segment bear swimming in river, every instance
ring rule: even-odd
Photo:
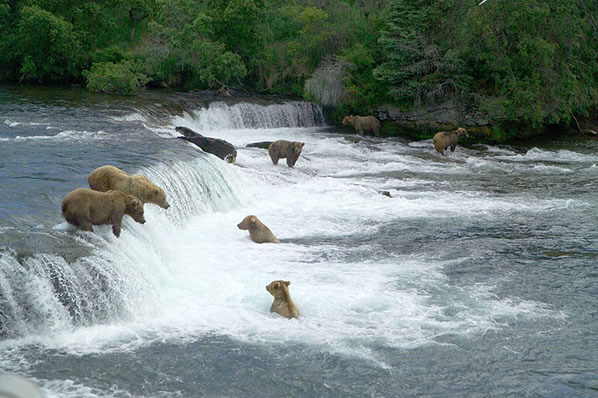
[[[270,312],[275,312],[287,318],[296,318],[300,315],[290,296],[288,286],[290,285],[290,281],[277,280],[272,282],[266,286],[266,290],[274,297],[274,301],[271,306]]]
[[[249,215],[244,218],[241,223],[237,225],[239,229],[244,230],[249,230],[251,240],[257,243],[279,243],[279,241],[274,235],[269,228],[260,221],[257,217],[253,215]]]

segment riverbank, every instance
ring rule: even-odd
[[[571,142],[598,139],[591,131],[598,131],[598,112],[579,121],[579,128],[551,125],[535,129],[513,126],[508,128],[493,126],[480,115],[463,116],[452,102],[432,107],[423,107],[416,111],[403,110],[395,106],[385,105],[376,109],[373,113],[381,122],[381,136],[402,138],[408,140],[418,141],[430,139],[439,131],[450,131],[462,126],[467,128],[469,137],[462,136],[459,140],[459,144],[465,146],[480,144],[494,144],[515,145],[529,148],[541,144],[553,142]],[[186,109],[208,107],[211,102],[222,102],[228,104],[233,104],[249,100],[254,103],[265,105],[290,101],[304,101],[301,97],[296,96],[256,93],[240,88],[229,88],[230,96],[224,96],[217,90],[185,91],[167,88],[143,89],[132,101],[145,104],[144,109],[148,114],[169,112],[180,117]],[[91,92],[83,86],[51,85],[9,84],[4,87],[34,101],[54,101],[60,99],[75,102],[101,102],[107,99],[114,103],[127,103],[132,97]],[[323,114],[328,124],[348,134],[355,134],[354,128],[340,125],[345,113],[341,108],[322,107]]]

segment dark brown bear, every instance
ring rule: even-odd
[[[286,158],[286,160],[288,167],[293,167],[298,159],[305,143],[296,142],[292,142],[284,140],[277,140],[268,146],[268,151],[274,165],[278,165],[277,164],[280,158]]]
[[[93,231],[92,225],[112,224],[112,230],[115,236],[119,237],[121,231],[122,219],[125,214],[130,216],[137,222],[145,224],[143,204],[139,199],[134,196],[115,190],[110,190],[106,192],[101,192],[83,188],[78,188],[66,195],[62,202],[62,214],[66,221],[76,226],[85,231]]]

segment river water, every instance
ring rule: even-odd
[[[304,102],[255,99],[209,103],[192,95],[147,93],[135,99],[92,95],[83,90],[0,88],[0,370],[30,377],[48,397],[241,397],[408,397],[587,397],[598,396],[598,147],[597,141],[565,141],[526,148],[473,145],[441,158],[429,142],[369,138],[357,143],[347,140],[348,132],[327,127],[319,107]],[[126,216],[120,239],[113,236],[109,226],[98,226],[93,233],[78,231],[64,222],[59,211],[62,198],[73,189],[86,186],[89,171],[108,163],[134,174],[144,174],[167,191],[170,209],[145,204],[146,224],[137,224]],[[238,149],[237,164],[229,164],[178,138],[174,128],[180,125],[233,143]],[[247,143],[278,139],[306,142],[295,168],[272,164],[265,149],[244,147]],[[291,281],[290,292],[302,316],[290,321],[268,312],[272,299],[264,287],[277,278]],[[257,245],[235,226],[248,214],[257,215],[283,243]]]

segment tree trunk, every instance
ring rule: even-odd
[[[134,37],[135,29],[135,21],[134,8],[130,8],[129,12],[130,20],[130,41],[132,42]]]

